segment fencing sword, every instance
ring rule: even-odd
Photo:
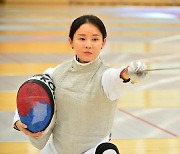
[[[133,61],[133,63],[132,61],[128,67],[128,72],[126,74],[130,76],[131,80],[135,81],[136,82],[142,80],[148,73],[149,72],[158,71],[173,70],[180,70],[180,67],[163,68],[156,68],[148,69],[146,65],[144,65],[146,64],[140,61]]]
[[[168,70],[166,71],[171,70],[180,70],[180,67],[174,67],[170,68],[159,68],[147,69],[143,70],[148,72],[155,71],[163,71]]]

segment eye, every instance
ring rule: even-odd
[[[86,39],[84,38],[79,38],[79,40],[84,41]]]
[[[98,41],[100,39],[96,38],[91,39],[94,41]]]

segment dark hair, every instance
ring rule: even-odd
[[[90,23],[96,26],[100,31],[102,33],[103,39],[107,37],[107,34],[106,29],[103,23],[97,16],[91,15],[85,15],[81,16],[75,19],[72,23],[70,29],[69,36],[71,39],[72,41],[73,39],[73,37],[78,28],[83,24],[88,23]]]

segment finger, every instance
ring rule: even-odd
[[[31,133],[28,129],[24,129],[21,131],[23,131],[25,135],[31,136],[32,135],[32,131]]]
[[[37,138],[41,136],[43,134],[41,133],[36,133],[31,135],[36,138]]]
[[[27,128],[27,125],[26,125],[19,120],[16,125],[18,125],[23,128]]]
[[[31,133],[33,132],[28,132],[28,134],[29,136],[37,138],[41,136],[43,132]]]
[[[27,124],[26,126],[23,122],[21,126],[24,128],[27,128]]]

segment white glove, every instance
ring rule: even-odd
[[[146,68],[147,70],[147,67],[143,62],[139,61],[133,61],[135,62],[131,62],[128,68],[128,72],[127,73],[130,77],[132,83],[135,83],[140,81],[146,77],[147,73]]]

